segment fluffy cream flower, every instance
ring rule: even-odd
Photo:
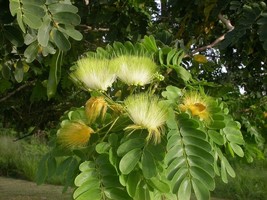
[[[93,90],[106,91],[108,87],[111,87],[113,83],[116,79],[116,69],[112,68],[109,64],[109,60],[104,59],[90,58],[83,58],[77,62],[77,68],[73,75],[76,79],[80,81],[86,87],[91,90]]]
[[[147,140],[153,139],[154,143],[159,143],[161,139],[162,129],[167,119],[167,115],[168,109],[164,105],[160,103],[157,97],[153,96],[153,97],[148,95],[148,94],[143,93],[141,94],[133,95],[128,97],[124,102],[125,106],[126,106],[126,110],[129,116],[134,123],[134,125],[130,125],[124,129],[126,130],[147,129],[148,131],[148,135]]]
[[[119,57],[115,58],[111,61],[111,65],[117,67],[118,67],[117,72],[118,77],[120,80],[128,85],[136,85],[143,86],[150,83],[153,81],[155,73],[157,72],[157,65],[150,58],[142,56],[124,55]]]

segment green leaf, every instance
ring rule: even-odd
[[[146,150],[146,147],[143,152],[141,160],[142,168],[143,173],[145,178],[149,179],[155,176],[156,176],[157,172],[157,167],[154,159],[153,156],[150,152]]]
[[[132,138],[134,139],[130,139],[123,143],[119,146],[117,152],[118,156],[123,156],[130,151],[136,148],[142,148],[144,146],[145,142],[146,141],[142,138]]]
[[[187,177],[189,172],[188,173],[188,169],[185,167],[181,167],[183,168],[179,168],[173,177],[171,181],[172,191],[174,194],[178,192],[180,186],[185,177]]]
[[[223,157],[222,160],[223,165],[224,165],[226,170],[229,175],[233,178],[237,175],[236,174],[232,167],[226,158],[227,157]]]
[[[80,24],[81,20],[79,15],[69,12],[60,12],[55,14],[54,13],[53,18],[56,23],[63,24],[69,24],[75,26]]]
[[[188,71],[183,67],[179,65],[175,66],[173,66],[173,67],[177,73],[180,78],[184,81],[187,82],[192,79],[192,77],[189,71]]]
[[[50,54],[55,54],[56,52],[56,50],[53,45],[49,42],[48,41],[48,45],[46,47],[42,47],[42,55],[45,56],[49,55]]]
[[[34,42],[28,46],[24,52],[24,56],[26,57],[26,62],[30,63],[31,62],[35,59],[38,53],[38,44],[36,40],[35,42]]]
[[[148,188],[147,188],[145,183],[144,181],[140,181],[137,188],[135,199],[140,200],[149,200],[151,199]]]
[[[125,191],[119,188],[107,188],[109,189],[105,189],[104,192],[106,196],[110,199],[119,200],[129,200],[131,199]]]
[[[176,145],[174,146],[170,149],[169,149],[165,158],[166,163],[169,165],[171,162],[172,161],[177,157],[181,157],[183,154],[183,149],[181,145]]]
[[[50,156],[51,155],[47,154],[44,156],[43,157],[40,162],[37,169],[36,179],[36,183],[39,185],[45,182],[45,180],[47,176],[47,160]]]
[[[47,161],[47,167],[48,173],[48,177],[50,177],[55,174],[57,166],[57,165],[55,157],[51,156],[50,156]]]
[[[59,3],[56,3],[48,5],[48,9],[52,14],[61,13],[59,12],[64,12],[77,13],[78,12],[78,8],[73,5],[69,4],[62,3],[58,2]]]
[[[23,7],[23,13],[25,14],[29,14],[34,16],[38,18],[41,18],[45,16],[45,11],[43,7],[39,5],[39,6],[35,4],[33,4],[23,3],[22,9]]]
[[[63,173],[69,166],[72,161],[72,157],[68,157],[60,163],[57,168],[56,173],[58,175],[64,174]]]
[[[139,148],[135,148],[124,155],[121,160],[119,164],[119,168],[123,175],[124,174],[129,174],[135,167],[140,159],[140,158],[142,154],[142,150]]]
[[[7,39],[14,45],[17,47],[21,47],[24,43],[22,34],[21,34],[20,30],[15,27],[7,25],[5,26],[4,27],[4,34]]]
[[[34,15],[30,13],[24,13],[23,16],[23,20],[30,28],[37,29],[42,25],[42,21],[41,18],[37,17]]]
[[[86,191],[80,194],[77,192],[75,195],[74,199],[77,200],[81,200],[96,199],[101,199],[101,190],[98,188],[91,187],[93,188],[89,188],[87,191],[85,188],[82,189],[85,190],[86,190]],[[85,187],[87,186],[83,186]]]
[[[167,55],[167,64],[168,66],[172,64],[171,63],[172,59],[177,52],[177,50],[176,49],[172,49]]]
[[[226,137],[230,142],[238,144],[244,144],[243,136],[242,135],[241,131],[236,128],[230,127],[225,127],[223,130],[223,131],[226,135]]]
[[[48,17],[46,17],[43,22],[39,29],[38,30],[37,39],[38,37],[38,42],[44,47],[46,47],[48,44],[49,39],[50,35],[50,31],[52,28],[51,23],[51,19]]]
[[[167,148],[168,150],[172,148],[172,147],[177,145],[177,144],[182,142],[181,139],[181,137],[177,134],[176,134],[172,135],[172,136],[168,138]]]
[[[210,152],[211,151],[211,147],[210,143],[205,140],[201,139],[197,137],[191,136],[184,136],[183,139],[183,143],[186,145],[191,145],[199,147],[206,151]]]
[[[217,120],[212,122],[210,122],[212,123],[208,125],[208,128],[213,129],[222,129],[226,126],[225,125],[224,121],[221,121]]]
[[[205,160],[209,163],[213,163],[214,162],[214,158],[213,158],[212,154],[205,150],[200,147],[193,145],[186,145],[186,151],[187,155],[192,155],[197,156]]]
[[[172,103],[175,104],[177,103],[179,99],[182,95],[181,89],[178,88],[174,86],[167,86],[166,89],[166,91],[163,91],[162,94],[163,97],[169,99],[167,100],[171,100]]]
[[[101,192],[99,187],[100,187],[97,179],[91,179],[85,182],[74,191],[73,196],[74,199],[80,199],[88,197],[89,194],[91,199],[93,197],[90,195],[95,194],[95,195],[100,198]]]
[[[74,39],[78,41],[82,40],[83,36],[79,31],[75,30],[73,26],[71,25],[65,24],[67,25],[59,25],[58,29],[62,32],[66,34]]]
[[[110,148],[110,144],[106,142],[102,142],[97,144],[95,150],[96,148],[96,152],[100,154],[107,153]]]
[[[14,76],[17,82],[19,83],[23,81],[24,71],[23,67],[23,63],[20,61],[19,61],[16,63],[16,67],[14,72]]]
[[[224,143],[224,139],[222,135],[218,132],[213,130],[208,130],[208,134],[212,141],[219,145],[223,145]]]
[[[167,193],[171,190],[170,189],[169,185],[165,182],[159,179],[161,178],[157,177],[154,177],[152,178],[147,180],[147,183],[154,188],[163,193]]]
[[[198,200],[205,200],[210,199],[210,194],[208,189],[197,179],[192,178],[194,179],[192,179],[192,184],[195,195],[197,199]]]
[[[190,173],[193,177],[197,179],[202,183],[210,190],[214,190],[215,188],[215,182],[213,178],[213,177],[209,176],[211,175],[206,172],[206,171],[201,168],[195,166],[191,166],[193,167],[190,167]]]
[[[9,8],[12,16],[15,16],[17,13],[18,12],[21,10],[20,7],[20,2],[18,1],[11,1],[13,0],[9,1],[10,5],[9,3]]]
[[[27,33],[24,37],[24,42],[26,45],[30,45],[32,43],[37,40],[37,36],[36,36],[35,32],[30,32],[32,33]]]
[[[182,127],[187,128],[185,127],[197,129],[199,126],[199,121],[198,121],[194,119],[179,119],[179,125],[180,123]]]
[[[24,33],[26,33],[25,24],[24,26],[23,19],[23,14],[21,10],[19,10],[17,14],[17,21],[21,29]]]
[[[135,197],[136,191],[137,191],[137,187],[139,183],[141,180],[140,174],[138,172],[134,171],[132,171],[128,176],[127,180],[126,189],[128,193],[131,197]]]
[[[62,61],[63,57],[63,53],[62,51],[58,51],[55,55],[53,55],[50,65],[50,70],[48,79],[47,84],[47,93],[48,99],[50,99],[55,95],[57,88],[58,83],[61,76],[60,74],[61,70]]]
[[[5,79],[0,79],[0,93],[4,93],[4,92],[12,87],[12,83],[9,81]]]
[[[186,160],[187,162],[186,158],[182,157],[177,157],[177,158],[173,160],[170,164],[167,165],[169,165],[166,170],[167,175],[168,173],[167,177],[169,180],[173,179],[173,178],[175,174],[178,170],[180,168],[186,165]]]
[[[54,28],[53,28],[51,32],[51,36],[54,42],[58,48],[62,51],[67,51],[71,48],[71,44],[70,43],[66,37],[63,33]]]
[[[85,184],[86,183],[88,184],[89,181],[94,183],[99,186],[99,181],[97,177],[97,173],[94,168],[91,168],[84,171],[78,175],[76,177],[74,181],[75,185],[79,187]]]
[[[145,36],[143,40],[143,44],[147,50],[153,52],[157,52],[158,50],[155,39],[153,36]]]
[[[187,176],[182,182],[179,188],[178,193],[178,199],[185,200],[190,200],[191,194],[191,185],[190,180]]]
[[[197,138],[205,140],[206,139],[206,135],[205,132],[202,131],[191,127],[183,127],[181,123],[181,125],[179,124],[181,126],[182,126],[180,130],[181,134],[184,136],[190,136],[197,137]]]
[[[230,142],[230,145],[233,150],[239,157],[243,157],[244,156],[244,152],[240,146],[234,143]]]
[[[43,6],[46,2],[46,0],[22,0],[22,3],[25,4],[30,4],[38,6]]]

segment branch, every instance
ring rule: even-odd
[[[225,35],[235,29],[234,28],[234,27],[228,19],[224,18],[222,14],[219,14],[218,17],[220,21],[221,19],[221,22],[225,25],[228,30],[228,31],[219,37],[214,41],[210,44],[193,50],[192,53],[192,54],[203,51],[207,49],[212,48],[222,41],[223,40],[225,39]]]
[[[0,102],[2,102],[6,100],[21,90],[28,86],[33,85],[35,81],[30,81],[28,82],[27,82],[23,85],[22,85],[13,91],[8,94],[6,94],[8,95],[0,99]]]
[[[80,27],[84,28],[84,31],[87,32],[91,31],[96,32],[108,32],[109,30],[109,28],[93,28],[92,26],[82,25],[83,24],[79,25]]]

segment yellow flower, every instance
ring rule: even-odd
[[[86,145],[88,142],[90,138],[91,134],[95,133],[94,132],[94,130],[81,122],[67,122],[62,125],[62,127],[58,130],[57,135],[57,140],[60,145],[67,148],[78,148]]]
[[[185,93],[182,104],[179,105],[180,110],[183,112],[190,110],[191,114],[194,116],[198,116],[200,119],[208,122],[210,119],[210,114],[208,108],[207,97],[204,97],[199,94],[195,92],[190,92],[186,94]]]
[[[101,116],[102,121],[103,120],[105,116],[107,109],[107,105],[108,105],[104,98],[105,97],[100,96],[98,97],[91,97],[86,103],[85,107],[85,111],[88,121],[89,125],[90,124],[94,123],[99,116]]]
[[[83,83],[84,86],[91,90],[93,90],[106,91],[108,87],[111,87],[113,83],[116,79],[116,69],[109,66],[109,60],[104,59],[90,58],[83,58],[77,62],[77,67],[76,71],[71,75],[75,76],[73,77]]]
[[[126,130],[147,129],[148,133],[147,140],[148,140],[152,139],[155,144],[159,143],[161,139],[161,135],[163,130],[163,127],[167,119],[167,117],[168,109],[164,105],[160,103],[157,97],[153,96],[154,97],[147,95],[149,94],[142,93],[144,94],[133,95],[128,97],[124,102],[125,106],[126,106],[126,110],[129,116],[134,123],[134,125],[130,125],[124,129]]]
[[[120,80],[128,85],[136,85],[143,86],[152,82],[154,78],[154,76],[157,71],[157,66],[150,58],[142,56],[124,55],[114,59],[111,61],[111,65],[114,66],[118,67],[117,75]]]

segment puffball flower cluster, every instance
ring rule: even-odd
[[[154,76],[157,71],[157,67],[155,63],[149,58],[148,57],[136,56],[124,55],[114,59],[111,61],[111,65],[118,67],[117,75],[120,80],[128,85],[143,86],[152,82],[154,78]]]
[[[105,59],[87,58],[83,58],[77,62],[77,69],[73,74],[75,78],[81,82],[86,87],[91,90],[105,91],[110,87],[111,87],[113,83],[116,79],[116,69],[110,67],[109,64],[109,60]]]
[[[130,125],[125,128],[125,130],[131,130],[133,131],[139,129],[147,129],[148,133],[147,140],[148,140],[152,139],[156,145],[158,143],[161,141],[161,135],[163,131],[163,127],[167,119],[168,109],[165,105],[161,104],[161,103],[157,97],[153,96],[149,96],[148,94],[142,93],[140,94],[133,95],[128,97],[124,102],[126,108],[126,112],[127,112],[130,118],[134,123],[133,125]]]
[[[158,69],[156,64],[148,57],[143,56],[127,55],[123,55],[118,57],[117,57],[110,60],[106,59],[92,58],[83,58],[77,62],[77,69],[72,73],[72,77],[76,80],[82,83],[84,87],[90,90],[105,91],[109,88],[118,77],[120,80],[128,85],[143,86],[152,82],[155,78],[156,74],[158,74]]]
[[[101,116],[101,120],[103,120],[105,116],[107,109],[107,107],[108,105],[103,96],[98,96],[100,97],[92,97],[86,102],[85,107],[85,111],[88,121],[89,125],[90,124],[94,123],[99,116]]]
[[[57,140],[60,146],[61,145],[62,147],[71,148],[69,149],[76,148],[86,146],[90,138],[90,137],[94,132],[94,130],[88,126],[81,122],[73,121],[74,122],[67,121],[67,122],[63,124],[61,128],[58,130],[57,135]]]
[[[198,93],[194,92],[190,92],[186,94],[185,95],[183,99],[182,104],[179,105],[180,110],[184,112],[188,110],[190,111],[193,116],[197,116],[201,119],[199,120],[207,121],[207,123],[210,119],[210,113],[208,109],[208,105],[207,98],[208,97],[202,96]]]

